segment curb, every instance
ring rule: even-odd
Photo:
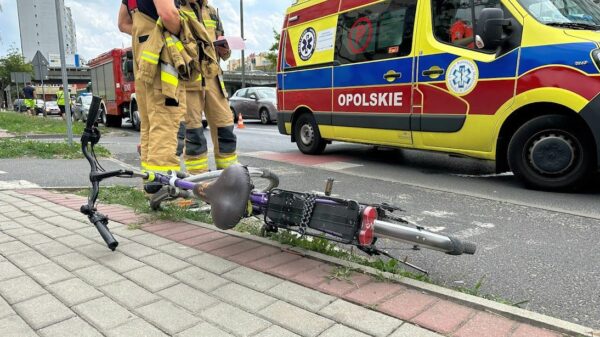
[[[387,272],[382,272],[376,269],[315,252],[292,246],[286,245],[264,238],[245,233],[236,232],[232,230],[223,230],[211,225],[190,220],[184,218],[183,222],[241,238],[258,242],[285,250],[320,261],[359,270],[366,274],[373,276],[384,276],[385,278],[418,291],[423,291],[431,294],[475,309],[497,314],[516,321],[529,324],[541,328],[549,329],[560,333],[578,336],[585,336],[594,337],[594,329],[548,316],[467,294],[439,286],[408,278]]]

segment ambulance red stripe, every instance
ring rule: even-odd
[[[290,13],[286,19],[287,26],[290,27],[302,24],[303,23],[337,13],[340,5],[340,0],[327,0],[327,1],[314,5],[310,7]],[[290,18],[297,18],[293,21],[290,21]]]

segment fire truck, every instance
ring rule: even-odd
[[[90,68],[91,76],[91,81],[93,94],[102,98],[101,106],[100,121],[107,126],[114,127],[121,127],[123,118],[128,118],[134,128],[140,130],[140,118],[135,98],[135,90],[133,70],[133,54],[131,48],[125,49],[113,49],[91,60],[88,64]]]

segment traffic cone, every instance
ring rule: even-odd
[[[245,128],[244,121],[243,123],[243,118],[241,113],[239,113],[238,116],[238,122],[237,127],[238,129],[242,129]]]

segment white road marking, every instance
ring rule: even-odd
[[[466,239],[475,236],[481,235],[488,231],[482,228],[477,227],[475,228],[468,228],[460,231],[453,234],[453,236],[459,239]]]
[[[7,172],[3,171],[0,170],[0,174],[7,174]]]
[[[335,161],[337,162],[332,162],[314,165],[313,166],[313,167],[330,170],[337,171],[351,168],[362,167],[363,165],[356,164],[345,162],[341,162]]]
[[[435,211],[423,211],[422,214],[438,218],[448,218],[452,216],[456,215],[456,213],[443,211],[437,210],[433,210]]]
[[[261,158],[262,156],[269,155],[277,154],[279,152],[267,151],[255,151],[257,152],[252,152],[240,153],[240,155],[252,157]]]
[[[0,190],[6,190],[25,189],[40,188],[40,186],[31,182],[24,180],[16,180],[14,181],[0,181]]]
[[[478,221],[474,221],[471,223],[477,227],[487,229],[495,228],[495,225],[491,223],[483,223]]]

